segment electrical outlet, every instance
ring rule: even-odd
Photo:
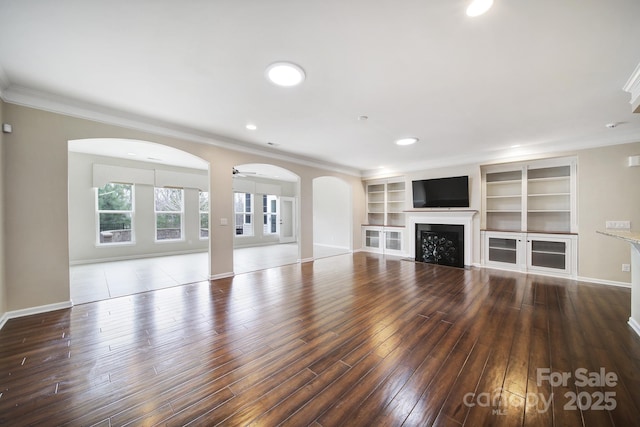
[[[630,272],[630,264],[622,264],[622,271],[625,272]]]
[[[630,221],[606,221],[604,226],[608,229],[614,229],[629,230],[631,229],[631,225]]]

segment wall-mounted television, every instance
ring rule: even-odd
[[[463,207],[469,207],[469,180],[468,176],[457,176],[444,178],[420,180],[412,182],[413,198],[413,208],[440,208]]]

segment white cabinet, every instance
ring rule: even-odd
[[[367,208],[367,224],[362,225],[363,241],[363,248],[368,251],[388,254],[403,255],[404,243],[403,244],[405,222],[406,196],[404,177],[388,178],[390,179],[367,181],[366,186]]]
[[[482,231],[483,245],[483,264],[488,267],[561,276],[577,277],[577,235],[510,232]]]
[[[549,273],[555,275],[568,275],[574,277],[577,275],[577,236],[573,235],[550,235],[529,233],[527,236],[527,270],[543,273]]]
[[[496,232],[487,231],[483,233],[483,247],[484,263],[486,266],[506,269],[523,270],[525,263],[525,239],[526,233]]]
[[[482,262],[485,266],[522,271],[573,277],[577,277],[577,220],[576,181],[577,165],[575,157],[561,158],[486,166],[481,167],[482,177],[483,204],[482,215]]]
[[[372,252],[403,256],[403,239],[404,229],[399,227],[364,226],[362,227],[363,237],[363,246],[365,250]]]

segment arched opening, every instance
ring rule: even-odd
[[[300,258],[299,231],[300,217],[298,205],[300,186],[300,177],[287,169],[269,164],[240,164],[233,168],[234,225],[234,270],[235,274],[299,262]]]
[[[94,138],[68,141],[69,234],[70,294],[74,304],[112,298],[152,290],[207,280],[210,272],[209,259],[209,162],[189,153],[172,147],[145,141],[110,138]]]
[[[314,258],[319,258],[352,252],[352,198],[350,186],[344,181],[335,177],[326,176],[313,179],[313,220]]]

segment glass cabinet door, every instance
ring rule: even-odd
[[[514,265],[518,263],[517,250],[517,239],[513,238],[506,238],[488,237],[488,260],[494,262],[509,263]]]
[[[381,238],[380,240],[381,231],[379,230],[365,230],[365,246],[369,248],[381,248]]]
[[[385,231],[385,250],[402,251],[402,233],[398,231]]]
[[[531,239],[529,242],[530,246],[529,260],[530,266],[560,270],[567,270],[567,261],[566,257],[567,251],[567,244],[563,241],[551,241]]]

